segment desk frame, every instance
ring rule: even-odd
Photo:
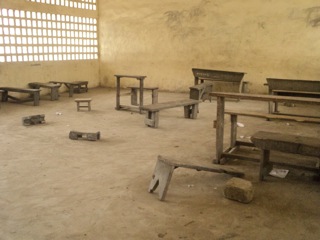
[[[120,82],[121,78],[134,78],[138,80],[139,82],[139,90],[140,94],[139,99],[139,104],[138,108],[139,113],[142,113],[143,100],[144,84],[144,80],[146,77],[147,76],[131,75],[114,75],[116,78],[116,105],[115,109],[118,110],[128,110],[133,111],[138,109],[135,107],[122,105],[120,103]]]
[[[231,143],[229,148],[224,151],[223,149],[224,129],[225,102],[225,98],[230,98],[248,100],[274,102],[290,102],[294,103],[307,104],[320,105],[320,99],[315,98],[295,97],[282,96],[272,95],[246,94],[236,93],[216,92],[212,92],[209,96],[217,97],[217,107],[216,130],[216,157],[213,162],[220,164],[224,162],[224,158],[235,156],[238,158],[240,156],[232,154],[231,149],[238,145],[254,146],[251,143],[239,141],[236,141],[236,136],[235,136],[236,131],[231,129]],[[259,160],[252,159],[252,160],[259,161]],[[234,119],[230,121],[236,121]],[[230,125],[236,125],[235,123]]]

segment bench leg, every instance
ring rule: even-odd
[[[235,147],[236,143],[237,135],[237,115],[233,115],[231,114],[230,116],[231,122],[230,143],[230,148],[231,148]]]
[[[33,95],[34,102],[34,106],[39,106],[40,97],[40,93],[39,92],[35,92]]]
[[[159,122],[159,111],[155,112],[147,111],[146,113],[145,124],[150,127],[157,128],[158,128]]]
[[[159,200],[162,201],[164,200],[172,177],[175,166],[170,165],[158,159],[154,171],[148,190],[151,194],[152,193],[159,187]]]
[[[272,163],[271,165],[269,161],[270,155],[270,150],[262,149],[260,163],[259,179],[260,181],[264,180],[264,176],[266,176],[272,169]]]
[[[153,91],[152,89],[152,104],[158,103],[158,89],[154,89]]]
[[[133,89],[132,87],[131,92],[131,105],[138,106],[138,96],[137,89]]]
[[[196,104],[192,105],[184,106],[184,116],[185,118],[189,118],[196,119],[197,118],[198,108],[198,104]]]
[[[51,88],[51,101],[56,100],[60,99],[59,98],[59,87],[53,87],[55,88]]]

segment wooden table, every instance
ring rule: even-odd
[[[120,82],[121,78],[134,78],[138,80],[139,82],[139,93],[140,91],[138,111],[141,113],[142,113],[143,100],[144,80],[146,77],[147,76],[131,75],[114,75],[116,78],[116,110],[137,110],[137,108],[136,107],[121,105],[120,102]]]
[[[230,148],[228,148],[225,152],[223,148],[224,130],[224,126],[225,104],[225,98],[230,98],[246,100],[274,102],[278,103],[281,102],[288,102],[304,104],[311,104],[320,106],[320,99],[316,98],[297,97],[293,97],[273,95],[246,94],[236,93],[217,92],[213,92],[209,94],[217,98],[217,106],[216,129],[216,159],[214,159],[214,163],[218,163],[218,164],[222,163],[222,159],[226,157],[232,157],[232,153],[229,152]],[[235,144],[234,143],[236,137],[231,135],[231,144]],[[243,142],[243,146],[244,145],[248,146],[248,142]],[[241,141],[237,143],[241,146]]]

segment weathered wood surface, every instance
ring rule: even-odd
[[[74,131],[70,131],[69,136],[70,139],[75,140],[82,139],[92,141],[96,141],[100,139],[100,131],[98,132],[90,133],[86,132]]]
[[[50,81],[50,83],[60,84],[64,84],[67,88],[69,91],[69,97],[72,97],[74,93],[79,93],[88,92],[88,81],[71,81],[73,82],[65,81]]]
[[[287,153],[318,157],[320,161],[320,138],[316,138],[296,135],[259,131],[252,136],[251,140],[255,146],[261,149],[260,167],[259,174],[259,180],[262,181],[267,174],[272,170],[273,164],[270,160],[270,151],[278,151]],[[319,165],[318,168],[318,173],[320,173]]]
[[[90,98],[78,98],[76,99],[75,100],[75,101],[77,105],[77,111],[80,111],[81,108],[85,108],[89,111],[91,111],[91,103],[92,99]]]
[[[137,106],[139,105],[138,96],[138,92],[140,91],[140,87],[129,87],[127,88],[131,89],[131,105]],[[144,86],[143,91],[147,90],[152,92],[151,94],[152,100],[152,104],[158,103],[158,87],[145,87]]]
[[[302,92],[308,92],[319,93],[320,95],[320,80],[307,80],[291,79],[271,78],[267,78],[268,87],[269,89],[269,93],[271,93],[271,91],[278,90],[285,90],[289,92],[295,92],[293,91]]]
[[[45,115],[43,114],[39,114],[41,115],[33,115],[25,117],[22,118],[22,124],[25,126],[40,124],[45,123]]]
[[[52,83],[48,82],[49,83],[36,82],[32,82],[28,84],[31,88],[36,89],[45,88],[49,88],[50,90],[50,95],[51,101],[60,99],[59,98],[59,89],[61,85],[61,84],[56,83]]]
[[[212,88],[213,84],[209,82],[210,83],[203,83],[195,85],[191,87],[190,88],[190,94],[189,98],[192,99],[206,101],[204,100],[209,100],[211,103],[211,98],[209,95],[210,92],[212,92]]]
[[[309,104],[320,105],[320,99],[314,98],[302,97],[282,96],[277,95],[257,94],[250,94],[238,93],[218,92],[211,92],[210,95],[213,96],[218,97],[231,98],[247,100],[267,101],[280,102],[285,102],[289,101],[295,103],[302,103]]]
[[[143,103],[144,99],[144,95],[143,97],[144,91],[144,80],[146,77],[147,76],[133,75],[121,75],[118,74],[114,75],[116,78],[116,105],[115,109],[118,110],[128,110],[127,106],[121,105],[120,102],[120,91],[121,83],[120,85],[121,78],[134,78],[138,80],[139,82],[139,89],[140,93],[139,100],[139,106],[134,110],[138,110],[140,114],[141,113],[142,113],[141,107],[145,104]]]
[[[19,88],[11,87],[0,87],[0,90],[2,90],[2,96],[1,98],[2,102],[7,102],[9,98],[10,99],[14,100],[14,101],[19,103],[28,102],[34,102],[34,106],[38,106],[39,105],[40,97],[40,89]],[[10,95],[9,96],[9,92],[25,93],[29,94],[29,97],[25,98],[20,98]]]
[[[215,167],[211,167],[195,165],[187,163],[181,163],[163,156],[159,155],[152,177],[152,179],[149,185],[148,192],[153,193],[158,187],[159,195],[159,200],[162,201],[164,200],[167,193],[168,189],[173,173],[174,169],[179,168],[177,167],[192,169],[199,171],[204,171],[227,174],[238,177],[243,177],[244,173],[240,171],[235,170],[232,168],[224,166]]]
[[[142,107],[143,110],[150,111],[152,112],[161,110],[166,109],[178,107],[192,105],[200,103],[202,101],[191,99],[182,99],[184,100],[179,100],[166,102],[153,104],[149,105],[146,105]]]
[[[243,72],[224,71],[218,70],[204,69],[192,68],[192,71],[196,81],[198,80],[205,79],[205,80],[218,81],[237,82],[241,82],[241,81],[243,78],[245,73]],[[199,84],[196,82],[195,82],[195,84]]]
[[[251,140],[255,146],[262,149],[279,151],[284,152],[304,155],[311,156],[320,157],[320,138],[308,137],[304,136],[287,134],[270,132],[260,131],[251,136]]]
[[[308,117],[294,116],[288,115],[270,114],[266,114],[258,112],[242,112],[231,110],[233,111],[227,110],[226,109],[225,114],[231,115],[242,116],[253,117],[269,119],[278,120],[284,120],[301,122],[310,123],[320,123],[320,119],[318,118],[312,117]]]

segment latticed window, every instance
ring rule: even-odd
[[[0,62],[48,61],[77,60],[98,59],[98,52],[97,19],[89,15],[83,14],[79,15],[71,14],[60,14],[50,10],[50,6],[45,5],[59,5],[60,8],[79,8],[89,12],[96,11],[96,0],[80,0],[76,1],[56,0],[30,0],[25,4],[38,4],[37,11],[21,9],[5,8],[0,8]]]

